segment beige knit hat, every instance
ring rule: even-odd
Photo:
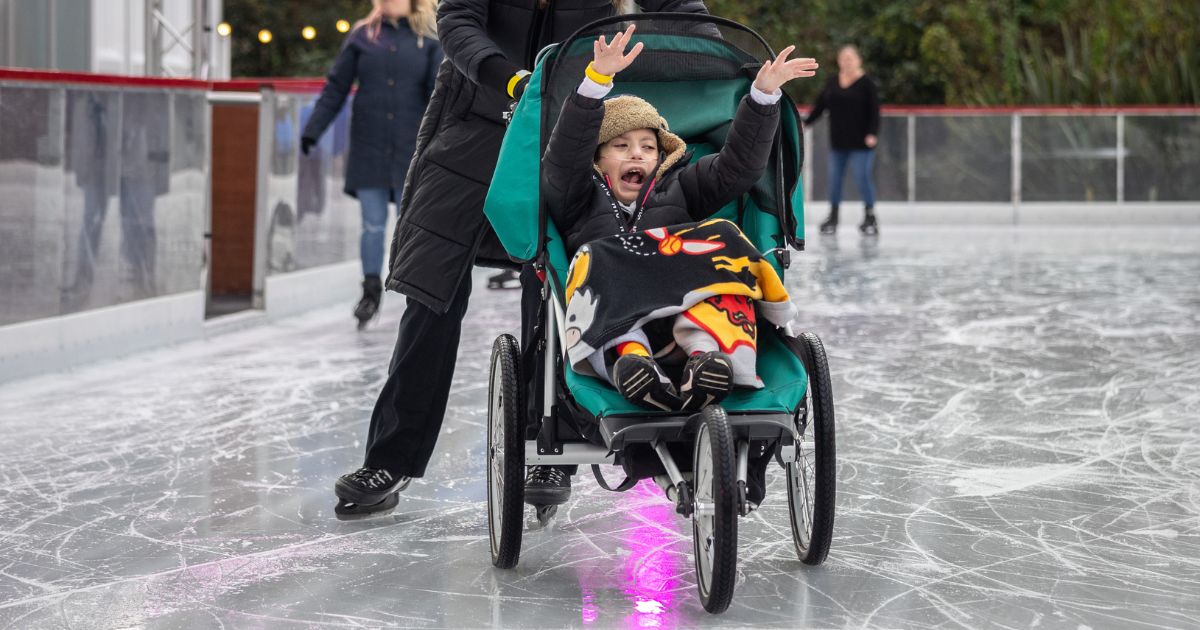
[[[648,101],[632,95],[621,95],[604,101],[604,116],[597,144],[603,144],[622,134],[633,130],[646,128],[655,130],[658,137],[659,148],[666,154],[655,175],[660,176],[671,166],[684,156],[687,144],[678,136],[670,132],[666,121]]]

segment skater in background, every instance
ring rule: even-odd
[[[829,193],[831,207],[829,216],[820,226],[821,234],[834,234],[837,230],[844,175],[848,163],[853,170],[856,185],[865,205],[865,216],[858,229],[865,235],[878,235],[878,227],[875,212],[875,186],[873,180],[873,168],[880,122],[880,101],[874,81],[863,71],[861,55],[854,45],[845,45],[838,51],[837,62],[840,72],[829,79],[804,122],[805,126],[811,126],[828,109],[830,114]]]
[[[306,156],[339,112],[356,80],[359,87],[353,104],[349,150],[345,178],[345,192],[359,199],[362,215],[361,252],[364,294],[353,310],[361,328],[377,314],[383,290],[382,276],[384,241],[389,202],[398,202],[414,151],[420,120],[430,100],[438,68],[444,56],[436,36],[435,0],[374,0],[374,9],[350,31],[328,75],[327,81],[301,136],[301,150]]]

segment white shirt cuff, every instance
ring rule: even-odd
[[[750,95],[752,100],[760,105],[772,105],[778,103],[782,96],[782,91],[777,88],[774,93],[768,94],[760,90],[755,86],[751,85]]]
[[[601,99],[608,95],[613,87],[613,83],[603,84],[598,83],[585,76],[577,91],[580,95],[588,98]]]

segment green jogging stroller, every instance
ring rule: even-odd
[[[601,33],[610,37],[633,21],[639,27],[633,40],[646,46],[637,63],[621,73],[613,94],[634,94],[651,102],[688,144],[694,159],[720,149],[734,114],[763,60],[775,55],[763,38],[738,23],[716,17],[669,13],[614,17],[594,22],[540,53],[527,90],[512,113],[484,211],[512,260],[531,266],[540,282],[541,306],[522,314],[527,347],[522,349],[511,334],[496,338],[491,354],[487,445],[488,511],[492,563],[507,569],[517,565],[525,521],[524,482],[526,465],[591,465],[600,486],[620,492],[649,477],[669,478],[665,493],[680,515],[692,521],[697,586],[706,611],[722,613],[732,601],[736,572],[738,519],[754,509],[746,497],[748,462],[771,458],[783,468],[787,483],[790,522],[796,553],[805,564],[818,565],[825,560],[832,540],[835,488],[834,411],[827,358],[818,336],[808,331],[795,336],[767,325],[759,328],[758,371],[766,386],[758,390],[736,390],[719,405],[711,405],[698,412],[652,412],[627,402],[607,383],[566,368],[561,348],[569,258],[558,231],[549,219],[539,190],[541,157],[563,102],[577,87],[592,56],[592,43]],[[768,170],[752,191],[714,215],[736,222],[783,276],[793,250],[803,250],[800,125],[792,102],[785,95],[779,131]],[[626,480],[612,487],[600,470],[603,465],[623,467]],[[539,521],[551,519],[556,506],[534,506]]]

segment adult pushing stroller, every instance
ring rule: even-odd
[[[542,154],[562,104],[576,88],[600,35],[611,36],[636,21],[635,40],[646,47],[637,63],[623,71],[615,92],[640,96],[653,104],[688,144],[694,160],[722,147],[739,100],[746,94],[762,61],[775,56],[764,40],[748,28],[721,18],[688,14],[647,14],[609,18],[592,23],[541,53],[525,94],[512,115],[484,211],[511,257],[531,264],[541,282],[541,306],[523,313],[526,349],[510,335],[501,335],[493,345],[490,376],[488,438],[488,507],[491,555],[494,565],[509,569],[518,563],[524,520],[524,482],[526,465],[591,465],[601,487],[622,492],[643,478],[660,477],[679,514],[692,520],[698,591],[706,611],[720,613],[731,603],[736,572],[738,519],[755,508],[747,496],[749,463],[774,459],[785,471],[794,547],[803,563],[817,565],[826,559],[832,537],[835,485],[834,414],[827,357],[817,335],[759,327],[757,367],[765,388],[735,391],[719,405],[710,405],[697,412],[652,412],[627,402],[608,383],[570,370],[561,351],[569,260],[557,228],[550,222],[540,190]],[[803,249],[800,133],[794,107],[786,97],[770,166],[751,192],[722,209],[715,217],[734,221],[783,276],[793,249]],[[613,488],[601,473],[600,465],[622,466],[627,478]],[[552,518],[556,506],[534,506],[539,520]]]

